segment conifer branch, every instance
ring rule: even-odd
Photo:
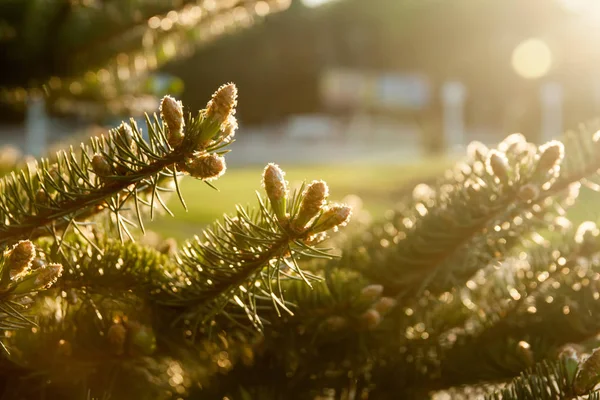
[[[361,251],[349,251],[342,263],[354,269],[357,265],[365,276],[386,286],[386,293],[405,297],[429,291],[438,294],[466,280],[481,267],[487,265],[519,243],[526,234],[547,224],[547,213],[551,216],[556,213],[555,207],[572,203],[575,193],[554,204],[546,199],[561,200],[556,195],[581,179],[583,173],[595,172],[597,161],[591,161],[584,170],[561,179],[559,173],[564,150],[560,142],[551,142],[537,149],[518,135],[511,135],[494,150],[472,151],[470,164],[459,165],[436,189],[421,184],[415,189],[413,202],[398,212],[391,221],[386,221],[387,229],[376,225],[373,229],[376,235],[368,246],[360,245]],[[358,246],[351,243],[350,248]]]
[[[59,260],[69,267],[57,287],[63,290],[85,288],[88,293],[103,293],[117,289],[134,293],[149,302],[170,309],[177,320],[195,320],[198,326],[214,317],[232,304],[241,308],[258,329],[262,323],[256,310],[256,297],[269,298],[277,308],[289,311],[281,286],[281,280],[296,279],[309,284],[315,277],[299,268],[296,258],[329,257],[324,251],[313,246],[325,238],[324,231],[336,228],[347,220],[348,214],[343,206],[325,205],[324,196],[310,196],[312,184],[290,197],[287,209],[278,216],[275,205],[278,199],[271,197],[269,206],[259,196],[259,207],[252,211],[239,207],[235,217],[225,217],[223,224],[218,223],[203,232],[202,236],[187,242],[174,260],[137,244],[95,239],[102,251],[78,235],[66,242],[61,256],[56,243],[46,248],[49,258]],[[347,214],[340,215],[330,212],[342,210]],[[307,202],[315,205],[307,212]],[[302,224],[297,224],[298,216],[302,217]],[[287,193],[281,192],[280,196],[287,197]],[[268,166],[266,171],[272,170],[273,166]],[[271,190],[267,184],[267,193]]]
[[[227,105],[223,115],[216,116],[200,112],[197,117],[189,116],[184,124],[182,106],[167,97],[163,101],[163,124],[155,115],[153,121],[147,118],[149,142],[144,139],[134,120],[109,132],[108,136],[92,138],[88,146],[82,144],[78,154],[72,149],[58,153],[54,165],[46,158],[24,169],[0,180],[0,220],[6,221],[0,228],[0,245],[24,238],[33,239],[50,234],[54,236],[72,226],[77,226],[78,220],[85,220],[107,208],[116,214],[121,228],[126,229],[119,216],[126,200],[135,199],[137,210],[143,196],[148,200],[143,202],[154,209],[155,200],[162,203],[158,190],[160,182],[170,179],[176,180],[182,171],[202,180],[214,179],[224,172],[223,149],[231,140],[232,132],[227,136],[222,132],[229,127],[236,102],[236,94],[234,85],[226,85],[213,95]],[[175,133],[183,138],[178,141],[173,140]],[[207,159],[211,168],[206,169]],[[217,166],[214,162],[215,157],[219,162]]]

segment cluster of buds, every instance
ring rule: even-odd
[[[167,141],[174,150],[183,145],[186,149],[184,161],[178,163],[178,169],[196,178],[204,180],[212,180],[218,178],[225,173],[226,167],[224,156],[206,152],[208,146],[231,140],[238,126],[234,115],[237,102],[237,89],[234,84],[230,83],[220,87],[213,95],[205,110],[200,112],[198,121],[194,121],[191,128],[184,132],[185,123],[182,103],[169,96],[165,96],[162,100],[160,108],[161,116],[165,126]]]
[[[470,158],[477,162],[485,158],[485,166],[488,173],[493,176],[503,185],[513,185],[522,173],[522,167],[526,165],[529,172],[527,176],[541,186],[547,187],[552,184],[552,179],[556,177],[560,169],[560,165],[564,157],[564,145],[558,141],[551,141],[537,148],[534,144],[527,142],[526,138],[519,132],[508,136],[499,144],[497,149],[489,150],[479,142],[472,143],[468,149]],[[533,201],[539,196],[539,186],[527,186],[518,195],[524,202]]]
[[[182,103],[169,96],[165,96],[162,101],[160,109],[162,119],[165,124],[167,133],[167,139],[171,147],[176,148],[185,142],[189,145],[192,151],[203,152],[210,144],[230,141],[238,127],[235,115],[237,103],[237,87],[232,82],[219,87],[208,103],[206,109],[200,112],[198,125],[191,129],[187,136],[183,129],[185,126]]]
[[[361,302],[369,304],[369,308],[360,316],[360,322],[362,327],[369,330],[374,329],[382,322],[383,316],[396,306],[397,302],[396,300],[390,297],[382,297],[384,289],[382,285],[376,284],[372,284],[364,287],[361,291],[359,298]]]
[[[197,142],[197,146],[202,149],[209,145],[214,141],[219,142],[225,140],[230,142],[238,126],[235,116],[237,101],[237,88],[233,83],[229,83],[222,86],[214,93],[205,110],[203,128],[200,134]]]
[[[50,264],[46,265],[41,259],[36,258],[37,252],[34,245],[31,241],[25,240],[17,243],[10,249],[4,253],[0,286],[3,292],[10,292],[16,295],[24,294],[46,288],[52,285],[62,273],[63,267],[59,264]]]
[[[273,211],[280,224],[289,227],[294,233],[306,233],[310,236],[317,235],[331,229],[336,229],[347,224],[351,215],[351,207],[339,204],[327,204],[326,200],[329,194],[328,185],[322,181],[314,181],[308,185],[302,193],[299,209],[294,215],[290,217],[287,208],[289,191],[284,172],[276,164],[270,163],[265,168],[263,174],[263,185]]]

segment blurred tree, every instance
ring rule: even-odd
[[[183,99],[189,104],[200,107],[202,97],[209,94],[209,87],[224,80],[235,80],[246,92],[261,93],[256,99],[243,105],[239,112],[245,122],[250,123],[282,118],[290,114],[324,111],[319,92],[319,80],[329,67],[345,67],[374,72],[420,72],[427,76],[436,92],[445,80],[458,79],[465,83],[469,94],[468,119],[479,124],[485,119],[490,125],[511,131],[521,130],[535,140],[539,130],[539,85],[546,81],[557,81],[565,86],[565,92],[574,92],[565,98],[567,110],[574,110],[567,102],[577,102],[577,112],[567,113],[565,123],[571,125],[593,116],[597,109],[597,95],[589,88],[598,86],[591,70],[600,60],[593,48],[599,30],[597,24],[578,28],[581,15],[571,13],[559,1],[537,0],[523,2],[519,0],[444,1],[436,0],[372,0],[367,4],[359,0],[345,0],[330,3],[315,9],[307,9],[298,2],[293,7],[247,32],[205,48],[189,60],[168,65],[166,70],[179,76],[187,83]],[[516,74],[511,64],[511,54],[519,43],[531,37],[542,37],[553,49],[553,66],[545,77],[529,81]],[[435,100],[423,118],[429,119],[441,113]],[[244,69],[232,61],[238,55],[244,60]],[[517,115],[510,108],[518,103],[522,109]],[[204,62],[208,58],[214,62]]]
[[[182,83],[175,81],[165,87],[164,78],[148,77],[148,73],[156,70],[168,61],[191,54],[198,45],[208,42],[237,28],[251,25],[256,18],[289,7],[289,0],[226,0],[212,1],[190,0],[163,1],[157,0],[55,0],[51,1],[29,0],[0,0],[0,52],[5,69],[0,79],[0,101],[12,104],[24,104],[28,96],[45,94],[52,105],[65,112],[90,112],[88,108],[100,106],[100,110],[130,114],[135,111],[132,107],[153,108],[155,104],[138,101],[146,93],[159,94],[166,89],[170,92],[176,91]]]

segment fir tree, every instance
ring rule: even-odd
[[[433,184],[419,184],[378,222],[346,226],[342,235],[326,236],[349,222],[350,206],[328,202],[328,185],[317,180],[292,191],[278,165],[266,165],[256,207],[240,207],[183,244],[166,240],[156,248],[143,243],[144,222],[167,207],[167,196],[176,196],[186,206],[178,184],[185,174],[210,185],[226,172],[226,154],[236,131],[237,89],[230,83],[219,88],[204,110],[191,114],[174,97],[163,97],[159,116],[147,117],[145,128],[131,120],[88,142],[20,166],[14,154],[0,154],[0,280],[0,386],[3,399],[416,399],[480,398],[495,399],[600,399],[599,303],[600,297],[600,230],[592,220],[575,227],[566,211],[577,204],[580,186],[600,190],[600,133],[590,126],[538,147],[521,136],[513,133],[492,150],[477,142],[469,146],[467,158]],[[5,100],[22,101],[27,88],[42,86],[58,97],[67,92],[104,99],[132,77],[179,55],[168,50],[173,39],[184,43],[183,52],[200,39],[193,32],[242,7],[249,18],[285,6],[288,2],[228,2],[220,14],[182,0],[175,14],[162,2],[101,2],[97,10],[87,2],[22,2],[33,10],[29,14],[7,1],[0,38],[12,65],[0,95]],[[109,20],[117,41],[100,52],[88,44],[101,32],[94,29]],[[157,45],[125,59],[117,55],[125,48],[145,48],[121,40],[123,31],[135,42],[151,35]],[[108,73],[109,85],[87,85],[86,75],[98,80]],[[26,32],[28,47],[16,43],[17,32]],[[211,18],[183,21],[199,13]],[[40,45],[42,36],[58,46]],[[49,22],[35,31],[36,21]],[[80,22],[91,16],[98,24]],[[116,12],[121,19],[107,18]]]
[[[0,181],[0,242],[3,249],[0,272],[3,398],[126,399],[186,398],[195,399],[433,399],[456,398],[522,399],[600,398],[595,388],[600,379],[597,344],[598,323],[600,229],[590,221],[574,227],[565,211],[576,204],[580,186],[598,189],[600,135],[588,127],[541,146],[528,143],[522,135],[512,134],[492,150],[477,142],[469,145],[467,158],[433,184],[419,184],[383,220],[365,225],[357,223],[327,243],[341,249],[341,255],[318,246],[330,232],[349,223],[351,207],[328,202],[329,189],[324,181],[316,181],[292,191],[278,165],[268,164],[263,172],[263,191],[255,208],[241,208],[183,244],[166,241],[157,248],[143,244],[144,220],[166,205],[166,196],[173,192],[185,203],[178,186],[181,176],[188,175],[210,184],[225,172],[225,155],[234,138],[237,89],[232,83],[219,88],[205,109],[190,115],[176,99],[164,97],[159,116],[147,117],[148,142],[132,120],[76,149],[72,148],[14,170]]]

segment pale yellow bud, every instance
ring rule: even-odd
[[[10,279],[14,279],[29,270],[32,262],[36,256],[36,249],[33,243],[28,240],[23,240],[14,245],[9,252],[5,267],[8,267]]]
[[[183,106],[181,102],[168,95],[163,97],[160,108],[161,117],[167,128],[167,142],[174,148],[178,147],[182,142],[184,137],[183,131],[184,125],[185,127],[183,112]]]
[[[185,170],[193,177],[204,180],[213,180],[218,178],[224,174],[226,170],[226,165],[224,157],[212,153],[210,154],[205,154],[187,159],[185,165]]]
[[[122,156],[126,156],[125,149],[131,150],[133,143],[133,135],[134,137],[133,131],[130,125],[123,122],[117,129],[115,136],[115,140],[118,145],[117,150]]]
[[[478,161],[485,162],[486,156],[489,151],[488,147],[481,142],[477,141],[472,141],[467,147],[467,154],[469,158],[474,161]]]
[[[300,209],[293,222],[294,226],[299,229],[303,229],[310,220],[316,216],[322,209],[325,204],[325,201],[329,194],[329,190],[327,184],[323,181],[314,181],[307,186],[302,195],[302,199]]]
[[[540,147],[540,156],[536,166],[536,173],[545,173],[553,169],[553,168],[561,163],[564,156],[564,146],[561,142],[554,140],[541,146]]]
[[[369,309],[363,313],[360,317],[360,321],[363,326],[364,327],[369,330],[375,329],[381,322],[382,318],[380,313],[374,309]]]
[[[41,272],[35,277],[34,284],[38,289],[45,288],[51,286],[62,274],[63,270],[63,266],[60,264],[49,264],[44,268],[35,270],[35,272]]]
[[[222,85],[213,95],[207,106],[206,114],[209,119],[216,121],[220,124],[225,123],[231,115],[235,114],[235,109],[237,105],[237,87],[232,83],[227,83],[229,84]]]
[[[286,205],[288,192],[287,183],[284,178],[285,174],[276,164],[270,163],[265,167],[263,174],[263,185],[272,207],[280,222],[286,220]]]
[[[489,174],[493,175],[499,178],[500,182],[504,184],[508,183],[509,179],[509,172],[510,168],[506,156],[502,153],[496,150],[491,150],[488,154],[486,163],[486,167]]]
[[[25,276],[21,280],[16,282],[16,285],[12,291],[15,294],[24,294],[29,292],[43,289],[50,286],[62,275],[63,267],[59,264],[49,264],[42,268],[35,269]]]
[[[352,213],[352,208],[346,205],[334,204],[328,206],[322,214],[315,222],[311,229],[312,232],[321,232],[341,226],[345,226],[348,222],[350,218]]]
[[[517,148],[521,147],[522,145],[528,143],[524,135],[520,133],[514,133],[507,136],[498,146],[498,150],[505,153],[508,153]]]
[[[361,299],[371,302],[372,302],[380,298],[382,294],[384,289],[382,285],[378,284],[372,284],[367,286],[366,286],[361,290],[361,294],[360,295]]]

